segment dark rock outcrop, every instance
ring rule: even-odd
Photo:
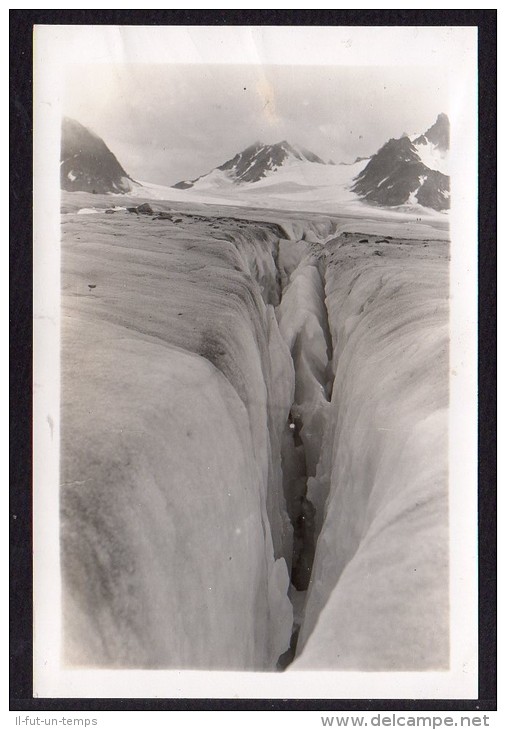
[[[101,138],[76,121],[65,117],[62,123],[61,154],[60,174],[61,188],[68,191],[82,191],[94,193],[124,193],[130,191],[132,179],[123,168]]]
[[[143,214],[152,215],[154,212],[149,203],[144,203],[140,205],[136,209],[139,214]]]
[[[367,165],[356,178],[352,190],[369,202],[385,206],[396,206],[414,202],[439,211],[446,210],[450,207],[450,197],[449,193],[450,177],[428,167],[422,162],[414,145],[430,142],[443,150],[449,142],[449,123],[446,115],[440,114],[435,124],[424,134],[413,142],[406,136],[396,139],[391,139],[372,157]]]

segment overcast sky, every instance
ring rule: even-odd
[[[171,184],[201,175],[230,158],[255,141],[273,143],[284,139],[302,145],[327,160],[351,162],[355,157],[371,155],[391,137],[425,131],[435,120],[438,112],[447,112],[447,79],[438,67],[380,67],[209,65],[96,64],[68,66],[62,111],[91,129],[103,139],[125,169],[134,179],[162,184]]]

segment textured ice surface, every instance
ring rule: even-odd
[[[327,246],[326,292],[333,346],[334,382],[328,428],[322,448],[316,478],[309,481],[309,497],[317,507],[321,527],[305,614],[293,669],[323,668],[389,670],[441,669],[448,666],[447,408],[448,404],[448,267],[446,242],[382,240],[372,236],[344,236]]]
[[[63,413],[64,445],[62,503],[62,555],[65,578],[65,613],[69,661],[117,666],[268,667],[283,649],[283,615],[288,609],[279,596],[288,581],[286,567],[275,564],[263,532],[269,528],[261,496],[264,490],[262,472],[255,460],[247,411],[231,385],[207,360],[152,340],[129,335],[122,326],[65,317],[64,383],[68,386]],[[279,623],[270,636],[269,614],[274,613]]]
[[[278,298],[274,253],[278,232],[268,224],[246,227],[238,222],[216,223],[189,217],[179,224],[123,212],[114,215],[64,216],[63,237],[62,550],[67,660],[73,663],[126,666],[245,668],[271,668],[289,643],[292,621],[287,563],[291,556],[291,532],[282,489],[280,444],[293,396],[293,368],[288,349],[280,335],[270,300]]]
[[[327,368],[329,356],[328,348],[329,344],[327,318],[322,280],[316,257],[310,251],[292,273],[279,308],[279,320],[280,330],[290,349],[295,369],[295,389],[292,416],[300,422],[300,437],[304,445],[307,475],[314,475],[320,455],[320,449],[326,425],[327,386]]]
[[[410,215],[341,216],[150,201],[153,209],[173,215],[162,219],[120,211],[104,214],[116,197],[74,193],[63,195],[62,240],[62,428],[61,511],[65,660],[74,665],[224,669],[273,669],[290,642],[293,614],[288,592],[294,598],[300,635],[294,669],[444,669],[448,662],[447,487],[446,458],[448,265],[444,222],[436,218],[417,224]],[[315,532],[319,536],[308,595],[288,589],[293,547],[292,524],[307,486],[307,497],[316,509]],[[121,197],[122,205],[138,205],[138,200]],[[95,215],[77,215],[83,207],[97,211]]]

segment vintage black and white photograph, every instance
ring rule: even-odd
[[[259,680],[286,694],[302,675],[310,696],[364,696],[472,696],[476,680],[475,498],[473,436],[475,216],[475,35],[472,28],[178,28],[38,26],[35,39],[35,221],[40,240],[35,308],[39,370],[36,499],[36,677],[41,694],[143,696],[143,677],[199,676],[204,697],[213,693],[205,678],[226,676],[239,697]]]

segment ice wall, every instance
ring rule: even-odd
[[[273,307],[279,297],[275,256],[279,233],[267,224],[246,229],[238,222],[219,223],[190,215],[178,224],[120,212],[113,215],[65,216],[63,226],[63,290],[61,540],[64,607],[65,660],[72,665],[94,666],[269,669],[289,644],[293,610],[287,596],[293,533],[285,507],[281,468],[281,442],[293,397],[293,367],[288,348],[280,335]]]
[[[334,382],[327,428],[315,477],[308,481],[308,497],[316,508],[318,540],[304,619],[292,669],[405,670],[444,669],[449,662],[448,604],[447,423],[448,389],[448,267],[446,242],[403,241],[345,234],[326,246],[326,299],[333,345]]]

